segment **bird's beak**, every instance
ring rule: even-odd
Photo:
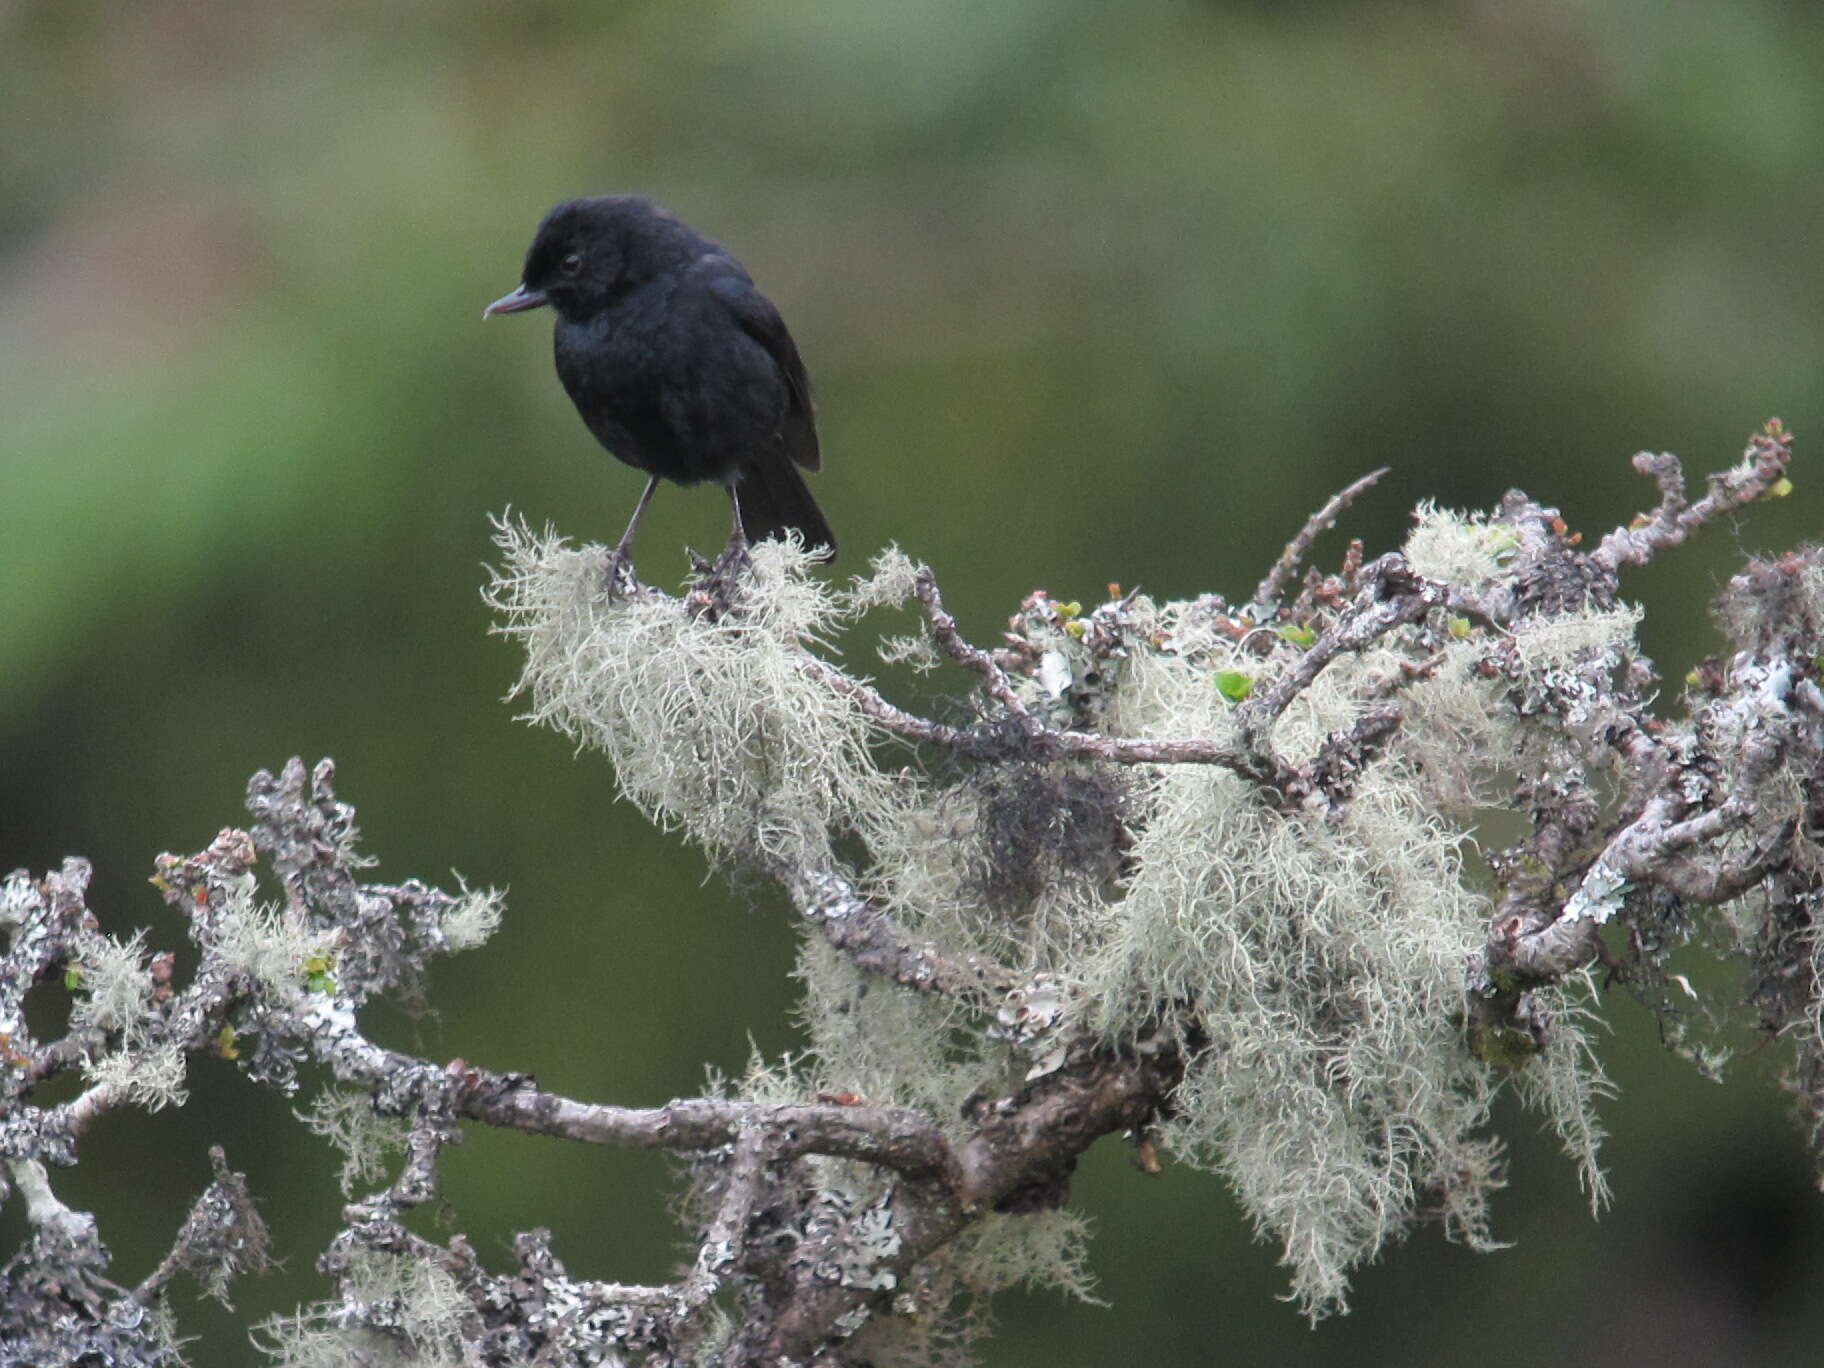
[[[529,289],[522,284],[519,288],[495,301],[485,308],[482,316],[484,320],[495,315],[513,313],[535,309],[545,306],[549,302],[545,292]]]

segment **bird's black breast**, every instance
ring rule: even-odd
[[[788,382],[771,353],[740,324],[716,282],[727,274],[695,263],[660,274],[586,320],[557,322],[554,346],[558,375],[590,431],[612,454],[629,465],[680,483],[729,482],[746,466],[777,458],[791,399]]]

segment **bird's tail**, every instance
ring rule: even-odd
[[[823,548],[817,558],[826,562],[835,559],[836,539],[797,467],[789,461],[780,460],[747,466],[733,488],[736,510],[745,536],[750,542],[772,538],[782,538],[788,530],[798,531],[807,549]]]

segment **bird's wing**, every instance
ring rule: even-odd
[[[721,301],[744,332],[762,346],[779,370],[786,384],[788,403],[781,430],[782,443],[793,462],[806,469],[818,470],[822,462],[814,421],[814,407],[810,382],[798,350],[778,311],[732,258],[716,255],[700,259],[696,268],[704,273],[709,290]]]

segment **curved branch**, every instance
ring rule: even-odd
[[[1381,467],[1359,478],[1334,495],[1318,510],[1311,515],[1299,532],[1288,543],[1266,576],[1255,589],[1251,603],[1269,609],[1279,602],[1297,569],[1319,536],[1334,526],[1337,519],[1353,502],[1389,472],[1390,467]]]

